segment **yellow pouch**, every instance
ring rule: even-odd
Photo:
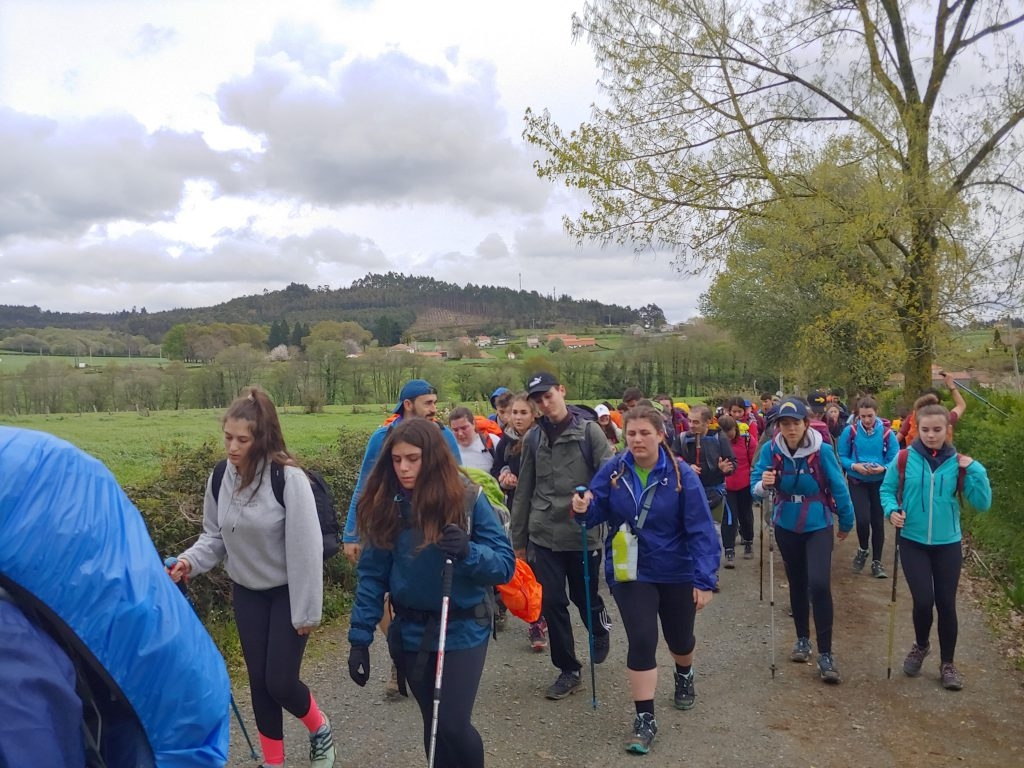
[[[613,573],[616,582],[628,582],[637,580],[638,536],[632,532],[627,524],[622,523],[612,539],[612,551]]]

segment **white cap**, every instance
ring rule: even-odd
[[[603,404],[598,404],[594,410],[598,417],[606,416],[610,416],[610,411],[608,407]]]

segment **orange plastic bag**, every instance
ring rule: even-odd
[[[535,622],[540,618],[542,610],[542,588],[529,565],[524,560],[517,558],[514,573],[511,580],[506,584],[498,585],[497,589],[506,608],[517,617],[529,623]]]

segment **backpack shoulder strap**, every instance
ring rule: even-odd
[[[222,484],[227,465],[227,460],[223,459],[216,464],[213,470],[212,476],[211,489],[215,503],[219,502],[220,489]]]
[[[284,466],[276,462],[271,462],[271,486],[275,497],[279,504],[284,508],[284,497],[285,477]]]
[[[898,483],[896,497],[898,506],[902,507],[903,503],[903,495],[905,480],[906,468],[910,450],[905,448],[900,450],[897,457]]]

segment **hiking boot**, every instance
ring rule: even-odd
[[[817,664],[820,675],[823,681],[830,684],[838,684],[841,680],[841,676],[831,653],[822,653],[818,655]]]
[[[941,664],[940,671],[940,677],[943,688],[950,690],[961,690],[963,686],[963,679],[953,662]]]
[[[674,704],[677,709],[684,710],[690,710],[695,704],[695,696],[694,673],[692,669],[689,673],[685,674],[674,672],[675,687],[674,698]]]
[[[753,541],[744,541],[743,559],[750,560],[754,558],[753,551]]]
[[[735,548],[726,548],[725,551],[725,560],[724,567],[727,569],[735,569]]]
[[[314,733],[310,734],[310,762],[311,768],[330,768],[335,765],[336,754],[330,722],[327,716],[323,715],[324,722]]]
[[[648,754],[658,729],[654,714],[646,713],[638,713],[635,717],[633,727],[634,734],[626,744],[626,751],[635,754]]]
[[[390,676],[385,685],[384,697],[386,701],[397,701],[403,698],[399,687],[398,678],[398,671],[396,665],[392,662]]]
[[[871,574],[873,578],[882,579],[888,578],[886,573],[880,561],[878,560],[873,560],[871,566]]]
[[[857,552],[854,557],[852,564],[852,570],[857,573],[861,572],[866,564],[868,555],[869,553],[867,549],[862,549],[858,548]]]
[[[812,647],[808,637],[800,637],[797,641],[792,650],[790,656],[791,661],[799,663],[806,663],[810,659],[812,652]]]
[[[581,678],[579,672],[562,671],[557,679],[546,691],[546,698],[553,700],[561,700],[580,689],[582,685]]]
[[[529,639],[532,649],[537,652],[540,652],[547,648],[548,644],[547,635],[547,622],[542,616],[538,621],[529,625]]]
[[[925,658],[930,652],[930,646],[920,646],[915,642],[903,663],[903,670],[906,675],[911,677],[915,677],[919,675]]]
[[[595,664],[601,664],[607,659],[610,649],[610,632],[606,632],[600,635],[595,635],[593,641],[593,660]]]

